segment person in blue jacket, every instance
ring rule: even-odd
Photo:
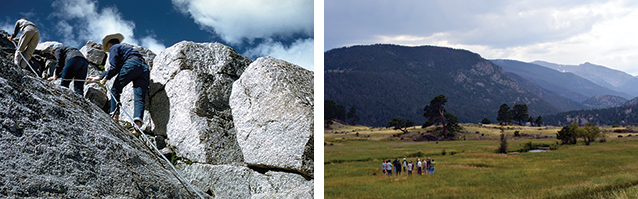
[[[128,83],[133,82],[134,96],[134,109],[133,118],[134,122],[138,127],[142,127],[142,122],[145,103],[145,97],[150,85],[150,70],[143,57],[138,51],[129,46],[120,44],[124,37],[119,33],[107,35],[102,42],[104,51],[109,53],[109,58],[108,60],[110,65],[109,69],[99,76],[89,77],[90,82],[100,80],[101,84],[105,84],[107,80],[112,78],[117,75],[112,87],[111,92],[115,99],[110,101],[110,113],[115,120],[119,120],[119,108],[118,104],[122,90]],[[139,135],[139,132],[133,131],[136,136]]]
[[[47,80],[54,80],[60,77],[62,78],[61,85],[68,88],[71,80],[75,79],[74,84],[74,91],[79,95],[83,96],[84,85],[87,74],[88,68],[88,62],[82,53],[76,48],[65,46],[61,44],[55,44],[52,49],[52,52],[57,60],[57,62],[54,73],[54,75]]]

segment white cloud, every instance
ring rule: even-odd
[[[263,43],[252,49],[250,49],[244,53],[246,56],[255,58],[259,57],[268,56],[287,61],[305,68],[312,71],[314,67],[314,39],[299,39],[292,43],[290,47],[285,47],[279,42],[275,42],[271,40]]]
[[[223,40],[232,44],[241,44],[245,38],[251,42],[255,39],[261,38],[282,37],[289,37],[296,33],[308,35],[313,35],[314,25],[314,12],[312,0],[261,0],[263,1],[249,0],[219,1],[201,0],[172,0],[173,4],[181,11],[190,15],[199,25],[220,35]]]
[[[167,48],[166,47],[166,46],[161,43],[153,36],[149,36],[145,37],[140,40],[141,42],[141,46],[143,46],[149,49],[155,53],[157,54]]]
[[[57,33],[58,35],[62,35],[62,39],[61,43],[65,44],[69,46],[78,46],[82,45],[80,42],[73,38],[75,38],[75,37],[73,33],[74,32],[74,28],[69,24],[65,21],[59,21],[57,25]]]
[[[1,30],[5,30],[9,35],[13,34],[14,26],[15,24],[10,22],[7,20],[8,21],[0,22],[0,28]]]
[[[433,0],[421,5],[424,10],[419,12],[414,11],[412,4],[385,5],[372,9],[359,9],[352,5],[349,13],[352,17],[346,17],[338,13],[333,14],[326,8],[326,49],[338,47],[345,45],[383,43],[390,43],[413,46],[424,45],[433,45],[464,49],[478,53],[487,59],[514,59],[524,61],[543,60],[561,64],[577,65],[586,62],[602,65],[627,72],[634,75],[638,74],[638,52],[638,39],[634,39],[638,27],[631,24],[638,24],[638,6],[635,2],[619,0],[603,1],[505,1],[501,2],[483,1],[478,4],[474,1],[439,1]],[[403,16],[411,16],[415,13],[420,13],[424,17],[414,18],[397,18]],[[355,17],[359,20],[354,23],[349,19]],[[382,13],[388,18],[381,18]],[[338,26],[333,26],[334,21]]]
[[[158,53],[157,49],[163,49],[166,47],[151,36],[143,37],[141,43],[134,35],[135,24],[133,21],[125,20],[119,12],[116,7],[108,7],[101,10],[98,9],[97,1],[89,0],[57,0],[52,4],[57,12],[52,15],[59,17],[62,20],[57,24],[63,29],[58,31],[64,38],[63,43],[68,45],[79,46],[84,44],[75,44],[80,41],[91,40],[99,43],[106,35],[114,33],[121,33],[125,38],[123,42],[140,46],[151,49],[153,52]],[[78,21],[71,26],[68,21]]]

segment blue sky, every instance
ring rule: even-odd
[[[622,0],[486,0],[397,0],[393,1],[373,0],[325,0],[324,15],[324,50],[354,45],[367,45],[379,43],[390,43],[410,46],[431,45],[465,49],[475,52],[488,59],[512,59],[526,61],[542,60],[560,64],[573,65],[589,62],[626,72],[633,75],[638,75],[638,40],[636,36],[638,29],[638,1]]]
[[[88,40],[99,41],[107,34],[119,32],[125,36],[124,42],[139,45],[150,49],[157,54],[162,50],[184,40],[199,42],[219,42],[232,47],[240,53],[253,59],[264,56],[270,56],[290,62],[311,70],[314,68],[313,55],[314,37],[313,0],[290,1],[286,0],[244,0],[224,1],[202,0],[145,1],[125,0],[97,1],[93,0],[22,0],[18,1],[5,1],[0,8],[0,29],[12,33],[15,21],[23,16],[37,24],[41,34],[41,41],[58,41],[67,45],[81,48]]]

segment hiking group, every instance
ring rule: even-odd
[[[396,159],[392,162],[384,160],[382,165],[383,175],[381,176],[391,176],[394,169],[397,175],[401,175],[401,171],[406,172],[408,176],[412,176],[412,172],[414,171],[414,167],[416,166],[418,176],[424,174],[428,175],[433,175],[435,170],[435,163],[434,159],[429,158],[421,160],[417,158],[416,162],[408,161],[404,157],[402,162],[399,162],[398,158],[394,158]]]
[[[74,92],[82,96],[85,83],[98,82],[105,86],[107,81],[117,75],[110,90],[110,109],[109,113],[112,118],[117,121],[119,120],[120,95],[124,87],[131,82],[133,82],[134,94],[134,111],[133,122],[141,129],[146,95],[150,84],[150,70],[143,57],[138,51],[129,46],[120,44],[124,38],[120,33],[106,35],[102,41],[102,50],[108,54],[108,62],[111,66],[100,75],[87,78],[88,62],[84,55],[76,48],[57,44],[53,45],[49,53],[55,56],[57,62],[53,76],[46,79],[51,81],[60,78],[62,79],[60,85],[68,88],[71,81],[74,81]],[[25,18],[21,18],[16,22],[13,34],[7,38],[10,41],[18,40],[18,44],[14,44],[16,48],[14,63],[25,70],[28,65],[34,73],[35,71],[28,60],[30,60],[40,39],[40,34],[36,25]],[[133,134],[138,137],[139,132],[134,129]],[[18,31],[22,31],[22,35],[17,39]]]

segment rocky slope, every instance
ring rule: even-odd
[[[194,198],[198,196],[178,180],[168,165],[140,141],[111,119],[104,112],[87,100],[67,89],[41,79],[29,76],[6,59],[0,59],[0,115],[0,197],[84,198]]]
[[[584,101],[583,104],[591,106],[597,108],[608,108],[620,106],[624,104],[624,103],[628,101],[627,99],[621,97],[608,95],[599,95],[591,97],[591,98]]]
[[[261,58],[254,62],[227,46],[217,43],[196,43],[184,41],[172,46],[156,55],[148,50],[143,53],[147,60],[152,60],[151,79],[144,127],[148,133],[167,140],[163,151],[174,161],[178,170],[187,180],[208,197],[231,198],[312,198],[314,193],[313,150],[313,73],[281,60],[270,58]],[[2,122],[6,121],[0,139],[10,145],[18,132],[30,132],[23,135],[54,134],[52,139],[77,140],[71,148],[66,145],[57,146],[63,141],[52,142],[48,147],[56,147],[60,151],[48,151],[40,156],[56,158],[41,164],[48,164],[55,168],[65,168],[57,163],[69,153],[72,161],[91,169],[94,164],[101,169],[84,176],[80,173],[71,177],[68,170],[38,170],[42,176],[60,176],[53,181],[47,180],[34,181],[36,185],[27,185],[23,178],[0,178],[4,189],[0,191],[0,196],[53,197],[61,190],[71,198],[82,197],[76,189],[97,190],[86,197],[191,198],[197,197],[173,177],[163,177],[171,174],[164,163],[139,141],[114,122],[97,106],[73,94],[71,90],[38,79],[30,78],[44,85],[39,96],[25,99],[27,103],[52,103],[49,108],[39,108],[37,115],[48,118],[49,126],[6,120],[15,115],[2,115]],[[11,165],[42,153],[34,148],[27,147],[20,151],[2,151],[3,164]],[[121,186],[107,189],[91,184],[73,181],[74,178],[107,179]],[[132,113],[132,91],[125,87],[121,100],[125,111]],[[259,139],[240,144],[239,132],[250,132],[251,136]],[[71,95],[74,99],[58,100],[50,90],[66,93],[59,96]],[[264,157],[264,153],[272,153],[273,160],[255,160],[248,157]],[[3,106],[16,105],[15,97],[1,102]],[[277,108],[265,115],[259,110],[272,105]],[[232,93],[250,91],[253,95],[231,97]],[[113,159],[122,159],[123,163],[116,162],[104,167],[101,162],[109,162]],[[87,159],[88,154],[102,154],[99,160]],[[78,118],[103,121],[94,123],[88,122],[80,123]],[[37,170],[37,165],[29,164],[24,170]],[[7,169],[1,172],[13,174],[22,170]],[[89,61],[97,66],[100,58],[97,54],[95,61]],[[42,196],[37,190],[51,190]],[[0,81],[0,88],[5,85],[12,81]],[[99,48],[94,44],[87,44],[87,48]],[[71,106],[81,100],[82,106]],[[265,143],[278,144],[264,151],[270,144]],[[19,121],[32,121],[30,117]],[[26,140],[21,146],[27,145],[30,140]],[[123,114],[119,119],[128,120]],[[61,129],[52,132],[48,128]],[[124,185],[138,184],[130,188]],[[140,172],[137,168],[147,169]],[[25,75],[10,75],[21,77]]]

